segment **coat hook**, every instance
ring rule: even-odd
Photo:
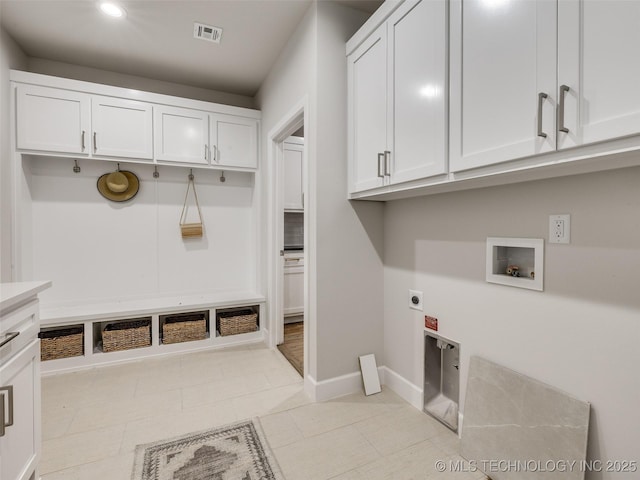
[[[75,164],[73,168],[73,172],[76,173],[76,174],[81,172],[81,168],[78,164],[77,158],[75,161],[74,159]]]
[[[220,177],[220,182],[223,183],[227,180],[226,179],[224,175],[224,171],[222,171],[222,173]]]
[[[157,179],[160,176],[158,170],[157,171],[157,166],[154,167],[153,178]]]
[[[190,172],[188,178],[190,180],[194,180],[194,177],[192,169],[190,169]]]

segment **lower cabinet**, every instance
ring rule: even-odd
[[[41,455],[41,414],[40,345],[37,335],[39,327],[39,304],[37,294],[50,286],[51,282],[17,282],[0,284],[0,480],[37,480],[39,476],[38,465]]]
[[[285,317],[290,316],[304,314],[304,266],[302,253],[290,256],[285,255],[284,276],[284,296],[283,313]]]
[[[3,410],[0,414],[0,478],[8,480],[29,480],[34,473],[39,460],[40,442],[40,401],[39,342],[35,340],[0,367],[0,406]]]

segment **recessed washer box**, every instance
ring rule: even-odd
[[[541,291],[543,290],[544,258],[544,239],[518,238],[488,237],[486,251],[486,281],[488,282]]]

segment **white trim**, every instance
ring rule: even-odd
[[[304,385],[305,393],[315,402],[322,402],[346,395],[360,392],[364,393],[362,379],[360,371],[347,374],[320,381],[316,381],[311,375],[306,375]],[[386,366],[378,366],[378,373],[381,384],[387,387],[418,410],[423,410],[423,390]]]
[[[383,371],[383,384],[418,410],[423,410],[423,389],[415,385],[400,375],[396,372],[385,366],[380,367]]]
[[[311,375],[307,374],[304,378],[304,392],[313,402],[317,402],[316,391],[317,383]]]
[[[369,36],[375,30],[388,19],[388,18],[405,0],[387,0],[380,6],[347,42],[345,47],[346,55],[350,54],[364,42]]]
[[[280,212],[284,211],[283,198],[282,145],[303,124],[307,130],[310,125],[308,96],[304,95],[294,106],[269,132],[267,136],[267,160],[266,167],[267,184],[266,195],[268,199],[267,224],[268,233],[267,250],[267,274],[269,289],[267,293],[269,309],[270,329],[268,344],[272,348],[282,341],[283,335],[283,267],[280,261],[279,252],[283,244],[283,218]],[[315,332],[310,328],[305,328],[303,342],[305,389],[313,399],[313,382],[308,383],[306,379],[309,372],[309,346],[311,341],[315,341]],[[305,325],[309,326],[309,268],[305,268],[304,275],[304,319]],[[304,264],[309,266],[309,224],[308,215],[305,215],[304,236],[305,241],[304,252]],[[309,177],[307,173],[309,165],[307,148],[303,152],[303,173],[304,191],[309,191]]]
[[[317,381],[308,374],[305,381],[305,390],[311,399],[316,402],[322,402],[346,395],[359,392],[364,393],[362,378],[360,372],[354,372],[325,380]],[[380,366],[378,370],[380,376]]]

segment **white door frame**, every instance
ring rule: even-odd
[[[284,339],[283,303],[283,284],[284,274],[283,267],[284,261],[280,254],[284,241],[284,191],[283,142],[304,124],[305,130],[305,148],[303,154],[302,176],[303,180],[303,191],[308,192],[308,161],[307,134],[309,127],[308,98],[305,96],[269,132],[267,140],[267,169],[269,200],[267,219],[268,229],[268,252],[267,256],[268,270],[268,285],[269,315],[271,326],[269,333],[269,345],[272,349]],[[309,297],[308,293],[309,279],[309,223],[307,219],[309,195],[304,194],[303,204],[305,212],[304,233],[304,315],[305,327],[308,326]],[[304,328],[304,378],[308,375],[309,328]]]

